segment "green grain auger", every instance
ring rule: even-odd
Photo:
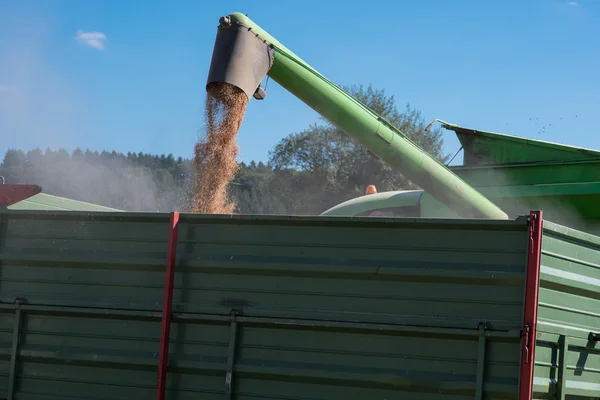
[[[405,135],[381,117],[323,76],[244,15],[240,13],[234,13],[220,18],[216,40],[207,83],[207,90],[211,84],[224,82],[242,89],[249,98],[265,99],[266,94],[259,82],[267,75],[325,118],[366,147],[370,152],[401,172],[411,180],[417,183],[438,201],[465,218],[507,219],[508,215],[491,201],[408,139]]]

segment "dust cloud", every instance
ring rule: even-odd
[[[236,142],[237,134],[245,114],[248,98],[242,90],[232,85],[225,83],[211,83],[207,89],[205,112],[206,124],[206,135],[198,141],[195,147],[194,162],[196,178],[195,187],[191,212],[206,214],[233,214],[236,205],[228,197],[228,188],[238,169],[237,156],[239,148]]]

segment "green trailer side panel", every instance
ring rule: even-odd
[[[514,399],[518,390],[520,343],[528,237],[526,218],[513,221],[466,220],[460,221],[361,218],[215,217],[182,215],[179,229],[172,332],[167,390],[169,399],[223,399],[227,368],[232,365],[232,399],[363,399],[368,398],[473,399],[479,387],[487,399]],[[89,214],[12,212],[2,215],[0,298],[4,306],[0,321],[0,339],[5,349],[0,364],[0,390],[7,391],[16,297],[26,300],[14,385],[20,400],[81,398],[83,392],[88,399],[139,399],[152,397],[156,383],[168,224],[168,214],[93,213]],[[478,323],[487,324],[487,330],[478,330]]]
[[[534,390],[537,398],[550,398],[553,393],[563,388],[567,399],[598,399],[600,391],[600,344],[588,340],[589,332],[600,333],[600,238],[546,221],[543,234],[538,315],[538,344],[536,355]]]

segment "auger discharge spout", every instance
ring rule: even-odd
[[[220,19],[215,45],[207,82],[207,89],[211,84],[226,82],[243,90],[249,98],[264,99],[266,94],[260,84],[264,77],[268,76],[340,129],[344,131],[376,155],[458,214],[466,218],[509,219],[508,215],[488,199],[411,141],[398,129],[323,76],[244,15],[240,13],[232,13]]]

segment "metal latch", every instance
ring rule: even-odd
[[[266,92],[262,87],[260,84],[259,85],[253,95],[253,97],[257,100],[264,100],[266,97]]]
[[[522,335],[522,352],[523,363],[525,364],[529,364],[530,353],[529,348],[529,341],[530,329],[529,325],[525,325],[523,328]]]

